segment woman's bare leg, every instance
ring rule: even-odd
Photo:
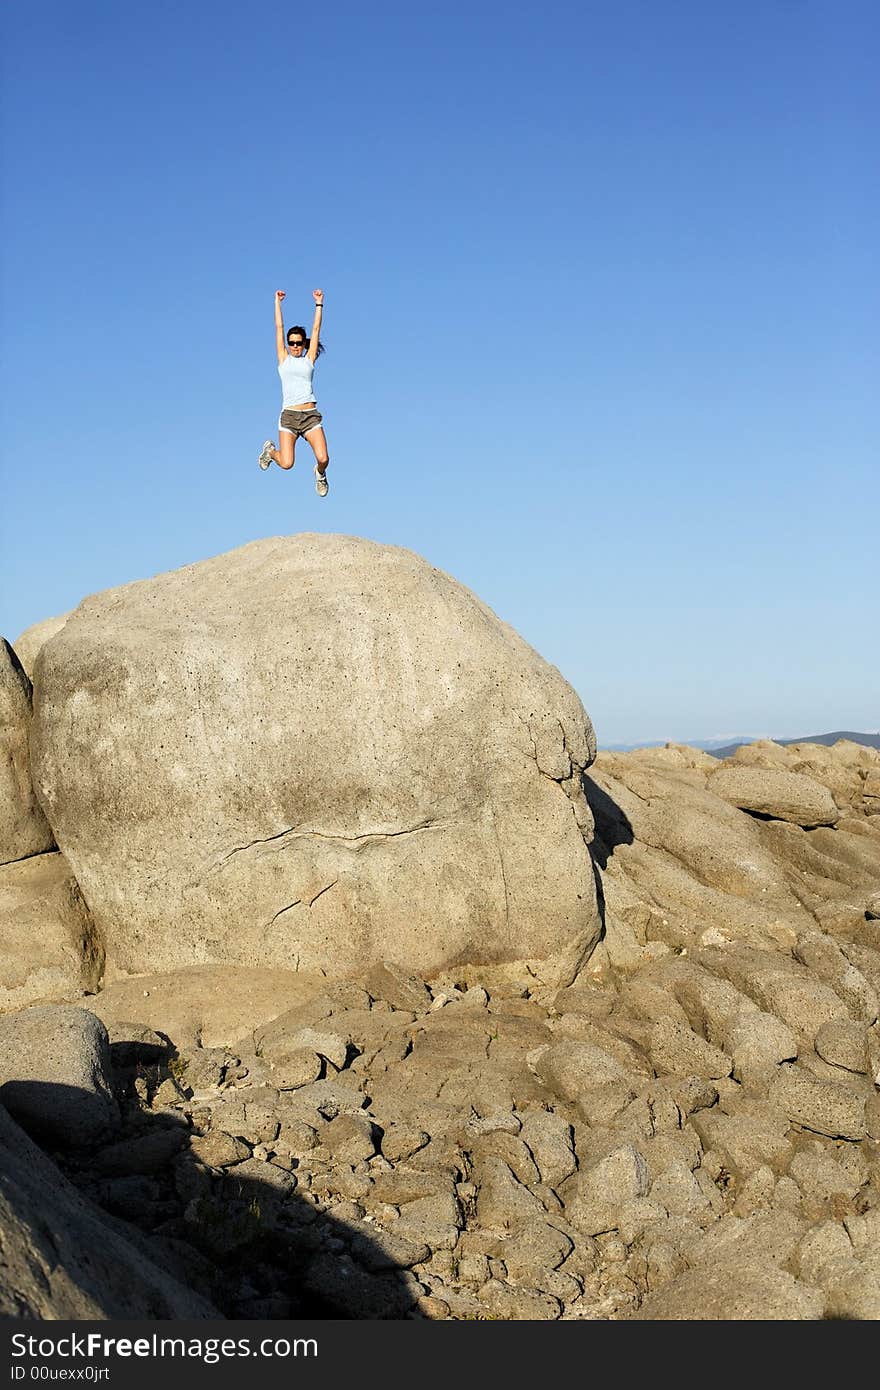
[[[329,461],[329,455],[324,431],[322,426],[316,426],[305,434],[305,438],[313,450],[316,460],[318,471],[323,475],[326,471]]]
[[[271,451],[272,458],[283,470],[290,470],[294,467],[295,436],[282,430],[279,434],[279,449]]]

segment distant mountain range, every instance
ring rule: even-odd
[[[810,743],[832,745],[841,738],[880,750],[880,732],[868,733],[849,731],[836,731],[828,733],[791,738],[774,738],[774,742],[784,745],[799,743]],[[769,735],[748,735],[725,739],[699,740],[675,740],[690,747],[699,748],[720,759],[731,757],[738,747],[761,740]],[[663,747],[666,741],[661,739],[635,744],[619,744],[603,746],[605,751],[631,751],[637,748]]]

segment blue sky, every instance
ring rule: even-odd
[[[73,607],[86,594],[214,555],[261,536],[329,530],[407,546],[470,586],[562,672],[580,693],[603,743],[755,732],[789,736],[837,728],[878,730],[878,218],[876,57],[880,12],[872,0],[548,0],[548,4],[339,2],[311,7],[231,3],[13,3],[3,13],[2,530],[0,629],[12,641],[30,624]],[[318,500],[305,448],[292,475],[257,470],[256,455],[278,416],[271,296],[284,287],[288,322],[307,323],[314,285],[326,289],[325,353],[315,379],[331,452],[331,496]]]

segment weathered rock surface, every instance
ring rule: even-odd
[[[69,612],[58,616],[45,619],[29,627],[16,638],[13,644],[17,657],[28,676],[32,681],[37,656],[42,646],[61,630],[70,615]]]
[[[103,973],[104,951],[73,874],[62,853],[39,854],[0,868],[0,1013],[37,1003],[69,1001],[98,990]]]
[[[130,1019],[113,1022],[113,1084],[122,1106],[122,1131],[62,1160],[83,1191],[161,1248],[162,1261],[233,1317],[319,1316],[542,1319],[816,1319],[824,1316],[875,1317],[880,1301],[874,1227],[880,1204],[872,1082],[820,1054],[852,1060],[865,1024],[840,1015],[798,1035],[772,1010],[760,1009],[726,975],[752,988],[766,973],[768,951],[712,946],[697,963],[681,956],[646,961],[634,975],[591,964],[575,986],[560,991],[514,986],[461,990],[450,977],[410,980],[393,1007],[387,977],[322,983],[277,1014],[229,1045],[163,1038],[150,994],[124,981]],[[284,1090],[278,1073],[308,1050],[320,1076]],[[775,962],[797,980],[809,968],[779,949]],[[192,1029],[184,1011],[162,1019]],[[667,1000],[673,1029],[658,1032]],[[165,977],[185,989],[186,971]],[[718,1075],[693,1074],[694,1061]]]
[[[593,749],[584,716],[558,678],[467,594],[405,553],[324,537],[260,545],[87,603],[43,649],[35,683],[45,739],[38,760],[73,843],[80,834],[70,808],[84,808],[79,871],[97,889],[106,930],[117,933],[110,984],[88,1002],[109,1027],[101,1094],[120,1106],[115,1129],[43,1131],[66,1173],[138,1250],[235,1318],[308,1316],[542,1319],[875,1319],[880,1309],[880,924],[880,754],[860,746],[754,745],[723,763],[681,746],[600,757],[586,783],[597,827],[590,852],[602,878],[606,935],[590,955],[591,895],[574,911],[570,876],[545,915],[539,898],[589,826],[575,784]],[[37,913],[16,929],[0,898],[0,929],[9,939],[7,1008],[41,988],[79,991],[100,967],[101,924],[70,938],[68,958]],[[298,596],[293,619],[272,630],[260,615],[267,582]],[[340,582],[322,626],[326,597],[305,550],[336,562]],[[52,863],[61,893],[63,856],[46,854],[4,871],[20,882]],[[327,648],[314,635],[348,622],[356,656]],[[406,693],[406,718],[379,708],[392,680]],[[131,885],[146,895],[147,921],[127,917]],[[326,963],[344,931],[351,940],[343,972]],[[403,628],[395,616],[404,592],[415,595],[414,622]],[[11,1050],[10,1084],[28,1080],[21,1048]],[[170,931],[159,918],[160,892],[170,897]],[[80,780],[86,748],[97,772]],[[534,945],[549,921],[550,949]]]
[[[286,970],[228,965],[205,965],[117,980],[89,1001],[89,1007],[109,1027],[118,1022],[135,1019],[175,1039],[181,1045],[198,1043],[207,1048],[232,1044],[262,1024],[321,993],[327,983],[322,977]]]
[[[740,767],[728,764],[719,767],[708,779],[707,788],[715,795],[739,808],[803,826],[833,825],[841,816],[830,789],[819,781],[802,773],[773,768]]]
[[[410,552],[342,536],[303,535],[253,543],[233,553],[86,599],[36,658],[31,760],[39,795],[108,947],[108,975],[218,962],[352,974],[386,958],[423,973],[461,962],[488,965],[523,959],[551,982],[566,983],[588,956],[600,930],[587,839],[592,826],[579,779],[595,752],[594,734],[580,701],[562,677],[466,589]]]
[[[595,959],[630,974],[659,953],[747,942],[771,951],[790,950],[799,934],[820,929],[839,941],[870,947],[876,936],[871,927],[870,904],[880,873],[880,827],[871,820],[870,778],[880,773],[880,752],[842,740],[834,746],[757,744],[744,747],[724,763],[681,748],[648,749],[626,754],[601,753],[584,781],[596,824],[595,854],[603,869],[608,933]]]
[[[29,767],[29,741],[32,718],[32,694],[31,683],[12,647],[0,638],[0,865],[54,848],[53,833],[37,800]]]

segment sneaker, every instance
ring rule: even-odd
[[[258,460],[259,466],[262,470],[268,469],[272,461],[272,453],[274,445],[272,440],[267,440],[264,444]]]
[[[316,480],[316,490],[319,496],[323,497],[327,496],[329,489],[329,484],[325,475],[320,473],[316,464],[314,471]]]

